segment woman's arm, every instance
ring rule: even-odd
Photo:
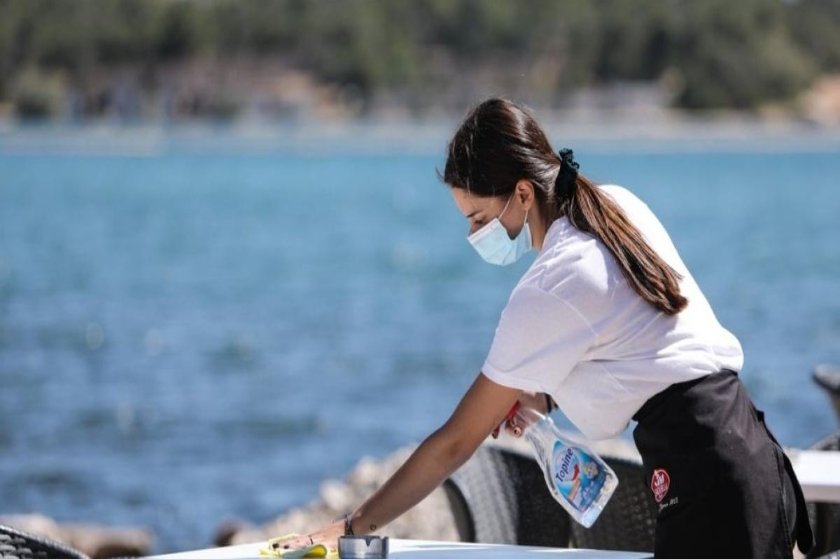
[[[429,494],[470,457],[478,447],[502,420],[521,395],[521,391],[499,385],[480,373],[445,424],[426,439],[388,481],[358,508],[350,517],[353,532],[357,535],[367,534],[384,526],[414,506]],[[338,537],[344,534],[344,521],[340,520],[322,529],[287,543],[287,547],[293,549],[315,543],[323,543],[330,547],[336,547]]]

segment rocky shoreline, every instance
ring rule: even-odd
[[[321,486],[319,497],[308,505],[288,512],[262,526],[251,526],[234,522],[226,523],[217,528],[216,545],[230,545],[257,542],[289,533],[305,533],[318,528],[341,516],[360,504],[376,490],[404,463],[415,447],[411,446],[399,449],[381,460],[363,458],[344,480],[327,480]],[[382,529],[377,534],[397,538],[435,540],[442,541],[458,541],[459,537],[449,503],[442,488],[438,488],[419,504]],[[639,455],[630,441],[615,439],[591,444],[596,451],[602,454],[631,458]],[[530,449],[524,441],[504,437],[496,441],[488,440],[487,444],[507,447],[530,453]]]
[[[384,483],[404,462],[414,450],[413,446],[399,449],[380,461],[364,457],[343,480],[328,480],[322,483],[318,498],[303,507],[292,510],[261,526],[251,526],[234,523],[226,523],[219,527],[215,541],[216,545],[230,545],[263,541],[270,538],[290,533],[308,533],[340,517],[362,502]],[[447,499],[442,489],[438,488],[419,504],[396,520],[376,533],[380,535],[399,538],[457,541],[458,536]]]

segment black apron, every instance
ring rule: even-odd
[[[794,540],[803,553],[811,549],[813,538],[801,489],[788,459],[764,422],[764,414],[755,408],[735,372],[724,371],[672,386],[648,400],[634,417],[638,424],[632,434],[643,461],[646,483],[659,507],[656,525],[654,554],[657,559],[720,558],[754,559],[791,558]]]

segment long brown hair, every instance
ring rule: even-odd
[[[617,204],[592,182],[579,173],[571,150],[554,151],[541,127],[525,109],[506,99],[492,98],[481,103],[468,114],[450,141],[442,181],[454,188],[463,188],[475,195],[485,197],[510,196],[519,180],[527,179],[534,185],[536,199],[542,214],[548,222],[565,215],[574,227],[597,237],[611,252],[633,289],[646,301],[667,315],[675,315],[687,306],[688,300],[680,294],[679,283],[680,275],[655,252]]]

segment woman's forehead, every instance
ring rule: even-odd
[[[493,208],[497,198],[487,197],[481,197],[473,194],[462,188],[451,188],[453,198],[457,207],[465,217],[469,217],[473,213]]]

